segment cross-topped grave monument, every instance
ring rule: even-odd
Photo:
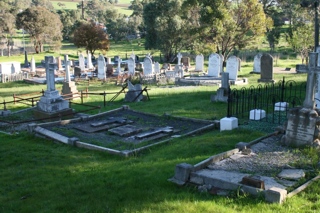
[[[70,62],[67,55],[64,56],[65,72],[65,81],[63,82],[62,93],[63,94],[65,98],[74,98],[79,97],[78,91],[77,89],[74,81],[71,81],[70,72]]]
[[[37,104],[36,108],[34,110],[34,116],[37,118],[55,118],[59,116],[67,115],[71,115],[72,114],[72,110],[69,106],[69,102],[61,97],[58,90],[56,90],[55,85],[55,79],[54,72],[56,68],[56,63],[52,63],[54,62],[54,60],[53,56],[45,56],[46,81],[47,85],[47,90],[45,91],[43,96],[42,96]]]
[[[313,52],[309,54],[309,68],[307,80],[306,94],[304,102],[302,107],[298,107],[291,109],[289,113],[288,120],[286,128],[286,134],[282,138],[282,142],[288,146],[299,147],[316,145],[318,140],[320,139],[319,134],[319,111],[315,109],[314,93],[315,85],[315,74],[320,72],[320,67],[317,66],[318,54],[319,53]]]

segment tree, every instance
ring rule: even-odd
[[[208,0],[198,1],[198,3],[201,7],[200,14],[200,21],[201,25],[199,30],[201,31],[200,38],[204,44],[210,43],[215,46],[217,52],[223,54],[225,61],[233,49],[241,49],[250,45],[260,42],[260,40],[265,34],[267,27],[272,25],[272,20],[267,18],[260,3],[256,0],[227,1],[219,0],[214,1]]]
[[[172,61],[175,57],[178,52],[189,42],[188,38],[189,34],[187,32],[189,24],[186,20],[182,18],[181,10],[183,1],[181,0],[155,0],[145,4],[143,12],[143,20],[145,25],[146,35],[145,40],[146,38],[145,47],[147,49],[159,49],[164,55],[166,61]]]
[[[56,13],[58,13],[60,17],[60,19],[63,25],[63,29],[62,31],[63,35],[63,39],[64,39],[68,40],[72,35],[77,26],[77,23],[81,21],[81,12],[77,10],[60,10]]]
[[[1,40],[1,47],[2,51],[1,52],[1,56],[3,56],[3,50],[6,45],[8,52],[8,56],[10,56],[10,50],[13,44],[12,36],[15,34],[15,16],[10,13],[5,13],[0,15],[0,36],[2,37]]]
[[[43,7],[31,7],[20,13],[17,16],[16,24],[18,29],[24,29],[29,35],[34,44],[35,52],[38,53],[42,51],[43,45],[46,42],[52,44],[56,43],[58,46],[62,39],[62,33],[61,35],[62,28],[62,24],[58,15],[54,13],[50,12],[50,11]]]
[[[73,42],[79,49],[79,47],[83,47],[93,55],[96,50],[103,50],[108,51],[110,46],[108,36],[102,28],[97,25],[93,22],[89,23],[84,23],[80,25],[81,26],[74,30]]]

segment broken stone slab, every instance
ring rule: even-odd
[[[143,131],[142,128],[137,127],[129,124],[130,125],[126,125],[114,128],[108,130],[108,132],[110,132],[114,134],[118,135],[122,137],[130,136]]]
[[[305,177],[305,172],[301,169],[285,169],[281,171],[277,176],[280,178],[281,178],[289,180],[297,180],[301,178]]]
[[[157,128],[153,130],[141,133],[137,135],[135,135],[136,140],[137,139],[141,139],[153,136],[158,134],[163,133],[169,134],[173,132],[173,127],[167,126],[168,127]]]
[[[94,122],[90,124],[93,127],[99,127],[105,125],[114,123],[118,123],[122,124],[127,122],[127,119],[122,117],[109,117],[111,118],[107,118],[109,119],[107,120],[96,122]]]

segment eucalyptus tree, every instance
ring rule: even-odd
[[[259,44],[265,34],[267,27],[272,26],[272,20],[267,18],[260,3],[256,0],[235,0],[231,1],[217,0],[213,1],[209,0],[198,1],[192,0],[200,5],[200,27],[201,33],[200,37],[203,43],[210,43],[215,48],[217,52],[223,54],[225,61],[227,58],[234,49],[241,49]]]
[[[182,9],[183,0],[154,0],[144,5],[143,15],[143,19],[145,26],[146,32],[146,36],[145,49],[159,49],[164,55],[166,61],[172,61],[180,50],[184,48],[187,42],[188,34],[188,28],[189,24],[186,19],[183,19],[182,14]]]
[[[58,15],[50,11],[44,7],[32,7],[28,8],[17,15],[16,21],[16,25],[18,29],[24,29],[29,35],[34,44],[34,48],[36,53],[38,53],[42,51],[44,43],[47,43],[58,48],[61,44],[62,36],[62,30],[63,26]]]

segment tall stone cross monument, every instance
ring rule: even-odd
[[[288,120],[286,128],[286,134],[282,138],[282,142],[287,145],[295,147],[312,146],[319,138],[319,111],[315,107],[315,102],[314,98],[316,74],[320,74],[320,67],[317,66],[318,53],[313,52],[309,54],[309,67],[307,79],[306,95],[302,107],[298,107],[291,109],[289,113]]]
[[[69,102],[61,97],[58,90],[56,90],[55,85],[55,79],[54,72],[56,68],[56,63],[55,65],[53,56],[45,56],[46,81],[47,85],[47,89],[44,93],[44,94],[40,99],[34,111],[34,114],[36,118],[53,118],[59,116],[72,114],[72,110],[69,106]]]

